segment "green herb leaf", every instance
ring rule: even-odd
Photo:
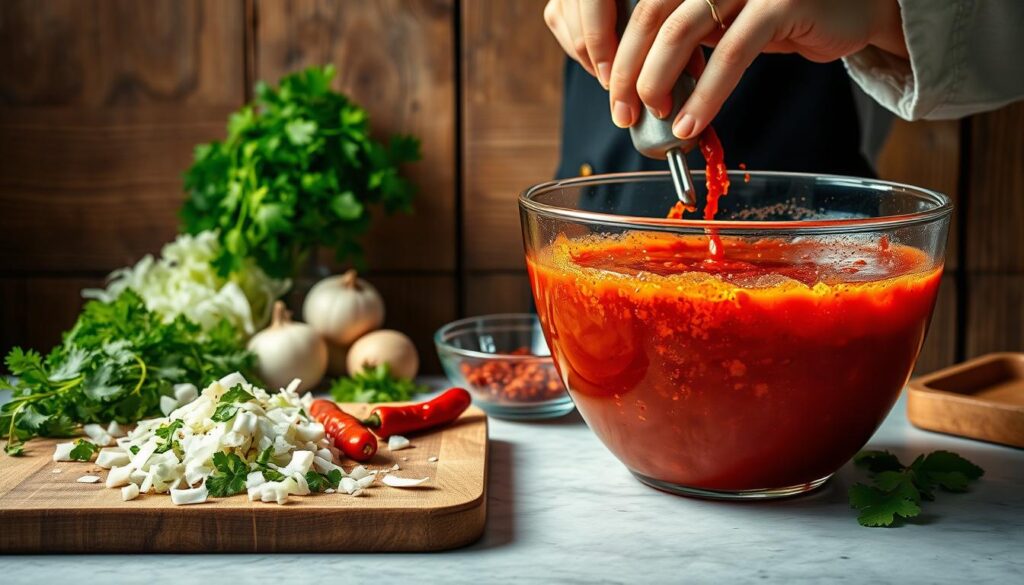
[[[981,468],[966,459],[955,453],[940,450],[930,453],[923,459],[918,467],[919,470],[929,474],[944,473],[959,473],[968,479],[975,480],[983,476],[984,472]]]
[[[237,329],[224,321],[205,329],[181,316],[168,320],[150,310],[134,291],[127,289],[108,302],[91,301],[86,304],[72,329],[65,333],[63,343],[52,350],[44,359],[35,351],[13,348],[4,359],[12,379],[0,375],[0,388],[12,391],[12,400],[0,406],[0,432],[6,433],[8,452],[21,452],[21,443],[35,436],[73,436],[81,424],[115,421],[129,423],[160,414],[160,397],[171,394],[174,383],[190,382],[201,387],[232,371],[239,371],[252,380],[255,357],[245,350],[243,340]]]
[[[155,453],[163,453],[175,447],[178,442],[175,436],[175,432],[184,426],[184,421],[180,419],[175,419],[169,423],[162,425],[154,432],[155,436],[161,439],[161,443],[156,449]]]
[[[330,486],[330,481],[328,477],[310,469],[305,475],[305,478],[309,488],[313,492],[322,492]]]
[[[417,384],[411,380],[396,377],[392,375],[387,364],[383,364],[373,367],[367,367],[361,372],[356,373],[351,376],[337,379],[332,385],[330,392],[336,402],[384,402],[409,401],[414,394],[428,391],[427,387]]]
[[[858,521],[861,525],[872,527],[891,526],[895,521],[896,517],[909,518],[916,516],[920,513],[920,506],[913,501],[902,497],[895,496],[881,489],[857,483],[849,489],[849,499],[851,506],[859,511]]]
[[[934,500],[934,487],[941,487],[947,491],[958,492],[966,491],[969,480],[979,478],[983,473],[980,467],[951,452],[939,451],[917,457],[910,466],[903,466],[895,456],[888,452],[876,451],[863,451],[853,458],[856,464],[867,469],[873,477],[873,485],[856,484],[849,489],[850,506],[860,511],[858,519],[861,525],[874,527],[894,525],[898,519],[912,518],[920,513],[920,502]]]
[[[241,385],[236,385],[222,395],[211,419],[217,422],[226,422],[232,419],[237,413],[239,404],[256,399],[253,395],[243,389]]]
[[[282,481],[285,477],[283,474],[269,466],[270,461],[273,453],[273,446],[269,446],[259,454],[253,464],[263,473],[264,478],[270,481]]]
[[[90,461],[95,453],[99,450],[98,446],[90,442],[83,439],[78,439],[75,444],[69,455],[70,459],[77,461]]]
[[[330,89],[334,67],[308,69],[282,78],[276,87],[258,83],[255,101],[229,117],[227,140],[196,147],[193,164],[184,177],[187,200],[181,212],[183,231],[193,234],[216,229],[223,248],[213,264],[223,277],[238,269],[250,258],[272,277],[293,276],[316,246],[332,248],[340,261],[361,264],[362,254],[358,241],[369,229],[371,208],[379,206],[387,213],[411,211],[413,186],[400,175],[399,166],[420,158],[419,141],[409,136],[392,136],[386,145],[372,138],[367,113],[345,96]]]
[[[249,465],[237,455],[218,452],[213,455],[213,461],[215,472],[206,479],[206,486],[210,495],[214,497],[227,497],[245,491],[246,478],[249,472]]]
[[[853,460],[856,465],[867,468],[872,473],[878,473],[886,471],[894,471],[903,469],[903,466],[895,455],[887,451],[867,450],[863,450],[856,454]]]

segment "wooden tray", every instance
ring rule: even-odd
[[[1024,448],[1024,353],[997,353],[987,355],[913,380],[909,383],[907,409],[909,421],[919,428],[1017,447]]]
[[[322,494],[290,498],[287,504],[250,503],[244,495],[188,506],[174,506],[167,495],[143,495],[129,503],[121,501],[120,490],[75,481],[84,474],[107,475],[92,463],[52,462],[53,440],[32,440],[23,457],[0,456],[0,553],[103,552],[303,552],[370,551],[425,551],[455,548],[476,541],[482,533],[486,515],[487,423],[484,413],[473,406],[457,421],[448,427],[411,438],[414,447],[390,453],[384,444],[367,468],[389,468],[398,462],[402,477],[430,477],[429,488],[397,489],[377,483],[358,498],[343,494]],[[346,405],[346,411],[365,415],[369,405]],[[438,462],[427,461],[436,455]]]

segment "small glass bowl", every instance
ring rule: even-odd
[[[455,385],[467,388],[473,396],[475,403],[491,415],[500,418],[519,420],[529,420],[559,417],[572,411],[574,406],[555,368],[537,317],[531,314],[497,314],[458,320],[448,324],[438,330],[434,338],[441,363],[450,381]]]

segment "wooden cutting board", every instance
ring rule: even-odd
[[[105,477],[107,472],[90,463],[52,461],[54,439],[31,440],[23,457],[0,456],[0,553],[107,552],[329,552],[352,551],[425,551],[455,548],[477,540],[485,524],[488,445],[486,415],[473,406],[458,421],[442,429],[410,437],[413,447],[391,453],[383,442],[379,452],[366,466],[371,469],[387,469],[398,463],[396,475],[414,478],[431,477],[427,487],[399,490],[377,482],[358,497],[341,494],[318,494],[292,498],[284,505],[248,501],[245,494],[197,505],[175,506],[167,495],[142,495],[132,501],[122,502],[119,489],[108,489],[102,484],[76,483],[77,478],[89,474]],[[349,405],[344,407],[353,414],[366,415],[369,405]]]

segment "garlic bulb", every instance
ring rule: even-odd
[[[417,351],[413,343],[406,335],[394,330],[381,330],[372,332],[358,339],[350,348],[347,359],[347,365],[349,373],[361,372],[366,366],[376,366],[383,363],[388,363],[392,374],[398,377],[411,379],[416,376],[419,364],[419,359]]]
[[[328,341],[340,346],[347,347],[361,336],[380,327],[384,319],[384,303],[377,290],[364,280],[357,278],[356,270],[350,270],[343,275],[328,277],[314,285],[305,299],[303,307],[303,315],[306,322]]]
[[[307,391],[317,385],[323,377],[326,370],[327,360],[327,350],[325,342],[313,328],[306,324],[293,321],[283,302],[277,300],[273,309],[273,318],[270,326],[253,336],[248,345],[249,350],[256,354],[259,362],[259,373],[270,389],[283,388],[294,379],[300,379],[299,392]]]

